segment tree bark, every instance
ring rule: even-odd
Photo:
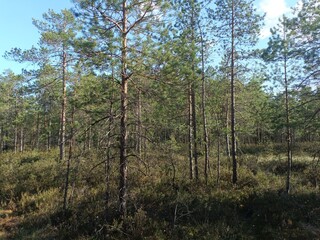
[[[127,63],[127,8],[126,1],[124,0],[122,4],[122,13],[123,17],[122,22],[122,38],[121,61],[122,68],[121,73],[121,98],[120,105],[121,103],[120,133],[120,165],[119,194],[119,209],[121,218],[124,219],[126,218],[127,210],[127,140],[128,136],[127,127],[127,118],[128,112],[127,114],[128,98],[128,86]]]
[[[138,154],[139,158],[141,158],[142,148],[142,127],[141,118],[142,110],[141,95],[141,91],[140,86],[137,87],[139,88],[138,91],[137,114],[137,125],[136,136],[137,134],[136,141],[136,150]]]
[[[109,113],[109,117],[107,133],[106,159],[105,164],[105,188],[106,186],[105,193],[105,219],[108,224],[109,218],[109,209],[110,189],[110,180],[111,160],[111,135],[113,123],[113,100],[111,100],[110,104]]]
[[[18,145],[18,131],[17,126],[15,126],[14,141],[14,152],[17,153]]]
[[[64,203],[63,207],[64,211],[66,211],[69,203],[68,193],[69,189],[69,183],[71,167],[71,162],[73,155],[74,137],[74,121],[75,107],[72,107],[71,118],[71,123],[70,121],[71,128],[69,142],[69,152],[67,162],[65,179],[64,198]]]
[[[22,126],[20,129],[20,150],[18,151],[23,152],[24,150],[24,130]]]
[[[289,194],[291,189],[291,185],[290,182],[291,178],[292,158],[292,146],[291,148],[292,143],[291,132],[290,123],[289,102],[288,86],[287,69],[287,50],[285,46],[284,61],[284,66],[283,64],[284,69],[284,73],[285,93],[285,101],[286,121],[286,134],[287,154],[287,168],[286,189],[286,193]],[[286,22],[284,25],[284,39],[285,45],[287,40],[286,31]]]
[[[233,184],[237,184],[237,169],[236,148],[236,140],[235,119],[235,5],[234,0],[232,0],[232,23],[231,49],[231,101],[231,151],[232,161],[233,171],[232,180]]]
[[[218,133],[217,146],[217,175],[216,182],[218,187],[220,187],[220,181],[221,171],[220,166],[221,168],[220,153],[220,133]]]
[[[204,161],[205,167],[204,172],[206,185],[208,183],[208,179],[209,161],[209,143],[207,126],[206,109],[206,92],[205,75],[204,50],[204,40],[203,38],[201,26],[199,26],[201,41],[201,68],[202,88],[201,100],[202,104],[202,110],[203,130],[203,137],[205,152],[205,163]]]
[[[49,114],[48,126],[47,141],[47,150],[48,152],[51,148],[51,127],[52,123],[50,115]]]
[[[191,83],[189,83],[188,106],[188,130],[189,134],[188,134],[189,154],[189,178],[192,179],[193,179],[194,170],[193,161],[193,137],[192,118],[192,104]]]
[[[36,131],[36,141],[35,146],[36,144],[35,148],[38,150],[39,150],[40,142],[40,114],[38,111],[37,116]]]
[[[192,124],[193,130],[192,128],[193,134],[193,149],[194,167],[194,175],[196,180],[200,179],[199,178],[198,161],[198,156],[197,139],[197,128],[196,115],[196,111],[195,94],[195,90],[193,86],[191,90],[192,92],[192,96],[191,94],[192,102]]]
[[[0,137],[1,147],[0,152],[3,153],[4,149],[4,137],[3,132],[3,128],[1,125],[0,130]]]
[[[230,122],[229,116],[230,118],[229,113],[230,115],[229,110],[229,97],[227,97],[226,102],[226,108],[225,115],[226,113],[225,117],[226,121],[225,125],[226,129],[225,142],[226,150],[225,148],[227,156],[228,158],[229,164],[228,168],[231,164],[230,163],[231,154],[230,145],[229,127],[229,120]]]
[[[190,82],[190,92],[191,122],[192,139],[191,140],[193,147],[192,157],[194,161],[194,176],[197,182],[199,178],[198,162],[198,158],[197,137],[197,131],[196,110],[196,106],[195,91],[196,85],[195,60],[196,59],[192,58],[191,66],[192,70],[192,78]],[[195,51],[195,29],[196,27],[194,13],[195,9],[194,8],[194,2],[192,2],[192,7],[191,12],[192,10],[191,19],[191,35],[192,47],[192,51]]]
[[[60,142],[59,146],[60,154],[59,158],[62,163],[65,159],[65,151],[66,131],[66,107],[67,103],[66,84],[66,78],[67,58],[67,54],[65,50],[63,50],[62,57],[62,94],[61,111],[60,130]]]

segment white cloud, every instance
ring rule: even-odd
[[[265,20],[265,25],[261,31],[261,38],[264,39],[270,36],[270,28],[274,27],[278,23],[278,19],[282,17],[281,16],[290,12],[290,7],[287,5],[285,0],[261,0],[258,6],[258,8],[261,12],[266,13]]]
[[[302,0],[298,0],[298,1],[295,6],[295,9],[296,7],[299,12],[301,10],[303,5],[303,1]],[[320,4],[319,2],[318,5]]]

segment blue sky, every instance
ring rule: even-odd
[[[11,61],[7,61],[2,57],[4,52],[16,47],[23,49],[28,49],[37,45],[40,36],[37,29],[32,25],[32,18],[38,19],[42,19],[42,14],[48,11],[48,9],[52,9],[57,12],[63,9],[72,7],[72,5],[69,0],[0,0],[1,4],[0,13],[0,74],[6,69],[10,69],[17,73],[19,73],[22,67],[26,67],[27,65],[18,64]]]
[[[15,47],[23,49],[28,49],[37,45],[40,36],[37,30],[32,23],[32,18],[38,19],[42,19],[42,14],[48,11],[48,9],[52,9],[57,12],[61,10],[73,6],[69,0],[0,0],[1,4],[0,13],[0,73],[9,68],[18,74],[22,68],[27,68],[28,64],[18,64],[14,62],[5,60],[3,57],[4,52],[9,50]],[[298,0],[255,0],[256,6],[261,12],[266,12],[266,25],[262,32],[265,39],[268,37],[269,28],[276,24],[278,18],[283,14],[288,13],[290,8],[296,4]]]

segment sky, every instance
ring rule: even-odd
[[[300,0],[256,0],[256,6],[259,11],[263,13],[266,13],[265,20],[265,25],[261,32],[262,39],[267,39],[270,35],[270,28],[276,25],[279,18],[283,16],[285,13],[285,15],[290,14],[291,8],[297,5],[299,1]]]
[[[33,45],[37,46],[40,36],[37,29],[32,23],[33,18],[38,20],[42,20],[42,14],[46,12],[50,9],[54,10],[56,13],[65,8],[69,9],[72,5],[69,0],[0,0],[1,5],[0,10],[0,74],[4,72],[5,69],[10,69],[17,73],[20,73],[22,68],[26,68],[27,64],[18,64],[12,61],[8,61],[3,58],[4,52],[16,47],[23,49],[30,49]]]
[[[5,52],[13,48],[29,49],[33,46],[37,46],[40,36],[37,29],[32,23],[33,18],[38,20],[42,20],[42,14],[51,9],[57,12],[61,10],[73,6],[69,0],[0,0],[1,5],[0,12],[0,74],[4,72],[7,69],[11,69],[16,73],[20,73],[22,68],[26,68],[30,67],[30,64],[20,64],[4,59],[3,56]],[[290,7],[295,6],[299,0],[255,0],[256,7],[260,13],[266,13],[265,26],[262,30],[261,41],[265,43],[269,35],[269,29],[274,26],[282,15],[290,12]]]

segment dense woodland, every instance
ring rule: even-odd
[[[34,19],[33,23],[41,35],[38,44],[30,49],[9,49],[4,55],[8,59],[30,65],[19,74],[7,70],[0,75],[0,238],[9,239],[286,239],[320,239],[320,199],[318,186],[320,153],[320,94],[318,86],[320,78],[320,8],[319,0],[305,0],[288,16],[283,16],[272,30],[267,47],[257,45],[265,17],[258,13],[252,0],[218,0],[214,1],[182,0],[111,0],[73,0],[74,8],[57,13],[51,10],[43,14],[43,19]]]

